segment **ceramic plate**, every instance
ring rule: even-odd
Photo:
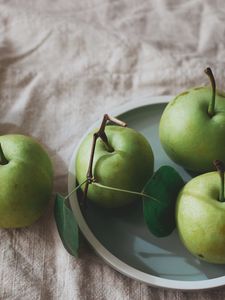
[[[78,194],[73,194],[70,198],[71,207],[81,230],[86,238],[95,250],[107,263],[120,272],[130,277],[154,286],[176,289],[187,290],[206,289],[220,286],[225,284],[225,265],[216,265],[203,262],[190,255],[181,243],[178,237],[176,230],[169,236],[165,238],[156,238],[149,232],[143,220],[142,205],[141,201],[135,204],[125,211],[121,210],[117,213],[95,207],[89,204],[85,217],[83,216],[79,205]],[[151,97],[129,103],[122,107],[111,113],[111,115],[116,116],[127,123],[129,127],[136,129],[140,132],[148,139],[152,146],[155,158],[155,171],[162,165],[170,165],[176,168],[186,181],[190,178],[189,174],[170,160],[161,147],[158,135],[158,127],[160,118],[167,102],[172,98],[167,96],[161,97]],[[69,169],[68,188],[70,192],[74,186],[76,177],[75,170],[75,159],[77,150],[80,145],[77,145],[71,159]],[[88,132],[100,125],[102,117],[84,134],[84,138]]]

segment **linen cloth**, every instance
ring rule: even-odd
[[[225,1],[195,0],[186,1],[170,0],[82,0],[42,0],[36,1],[32,0],[8,1],[0,0],[0,134],[19,133],[31,135],[41,142],[47,149],[53,161],[55,173],[53,197],[56,191],[67,194],[67,169],[74,147],[88,127],[105,113],[122,104],[146,96],[177,94],[187,88],[208,83],[203,71],[208,65],[213,69],[219,89],[225,89]],[[225,287],[209,291],[183,292],[154,288],[126,277],[115,271],[96,255],[83,239],[79,258],[73,258],[64,249],[58,235],[52,212],[53,200],[47,213],[37,222],[29,228],[14,230],[0,230],[0,299],[21,299],[25,300],[42,299],[88,299],[124,300],[155,299],[225,299]]]

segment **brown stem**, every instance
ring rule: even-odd
[[[101,138],[104,143],[109,151],[113,151],[113,149],[110,144],[109,145],[108,139],[105,133],[105,128],[107,124],[108,120],[109,121],[117,125],[124,127],[128,126],[127,125],[126,123],[116,118],[112,117],[107,114],[106,113],[103,117],[103,119],[101,125],[99,129],[95,134],[94,132],[93,138],[91,152],[88,169],[86,177],[87,177],[87,181],[85,185],[82,204],[83,202],[84,207],[86,207],[86,202],[89,184],[90,184],[94,181],[93,174],[93,164],[95,149],[96,143],[98,138]]]
[[[96,132],[93,136],[93,138],[91,152],[89,163],[88,169],[86,177],[87,179],[84,189],[83,200],[82,202],[85,207],[86,207],[86,200],[89,184],[91,184],[91,183],[93,179],[92,171],[94,155],[95,150],[96,142],[98,138],[98,134]]]
[[[224,196],[224,177],[225,167],[223,162],[219,160],[216,160],[213,162],[218,172],[219,172],[221,185],[220,187],[220,191],[219,200],[220,202],[224,202],[225,201]]]
[[[106,147],[109,152],[113,152],[114,150],[110,144],[109,145],[108,139],[105,133],[105,128],[107,124],[108,120],[109,121],[115,124],[120,126],[124,127],[128,126],[124,122],[116,118],[112,117],[107,114],[106,113],[103,117],[103,120],[100,127],[99,131],[97,133],[98,135],[104,143]]]
[[[0,144],[0,165],[4,165],[8,164],[9,161],[7,160],[5,156],[2,148],[1,143]]]
[[[216,85],[214,76],[212,71],[209,67],[204,70],[205,74],[206,73],[210,80],[212,89],[212,97],[208,107],[208,113],[210,117],[213,117],[215,113],[215,103],[216,89]]]

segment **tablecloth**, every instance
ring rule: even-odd
[[[225,3],[221,0],[191,0],[187,1],[169,0],[57,0],[53,1],[49,0],[0,0],[0,134],[19,133],[33,136],[44,145],[51,157],[54,165],[54,187],[51,205],[43,217],[29,228],[9,230],[0,229],[0,299],[19,299],[26,300],[47,299],[125,300],[164,299],[225,299],[225,287],[209,291],[184,292],[155,288],[126,277],[114,270],[95,254],[86,241],[82,240],[79,258],[74,258],[65,251],[58,235],[52,212],[54,196],[57,191],[63,194],[67,194],[67,169],[74,147],[88,127],[105,112],[109,113],[114,108],[128,102],[145,96],[164,95],[175,95],[187,88],[209,82],[202,70],[209,65],[213,69],[219,88],[225,89]]]

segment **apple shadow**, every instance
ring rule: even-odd
[[[192,178],[196,177],[202,174],[203,173],[193,171],[186,169],[184,169],[191,177]]]
[[[27,130],[15,124],[11,123],[0,123],[0,135],[13,134],[22,134],[30,136],[32,136],[26,131]]]
[[[86,216],[88,211],[98,211],[98,213],[105,216],[106,218],[111,217],[121,218],[123,219],[128,215],[132,218],[134,214],[132,212],[138,210],[140,205],[138,200],[136,200],[125,206],[117,208],[106,208],[102,207],[97,204],[94,203],[87,198],[85,203],[87,204],[83,205],[83,193],[81,189],[80,188],[77,192],[78,199],[80,207],[81,210],[84,216]],[[139,220],[134,217],[132,220],[133,224]]]

